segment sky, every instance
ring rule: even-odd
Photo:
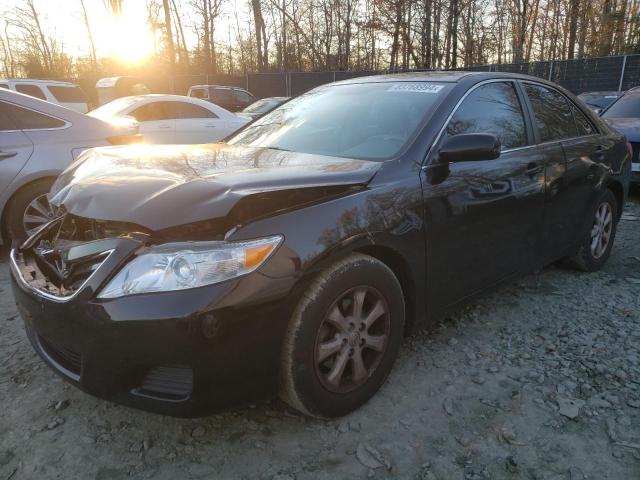
[[[147,0],[125,0],[122,19],[117,19],[109,15],[103,0],[84,0],[93,33],[98,57],[105,56],[116,56],[123,60],[134,62],[152,53],[153,39],[147,23]],[[63,44],[65,52],[75,57],[90,55],[90,49],[83,18],[80,0],[34,0],[45,31],[56,38]],[[192,47],[197,41],[191,24],[192,20],[187,18],[191,8],[186,0],[177,1],[183,21],[188,46]],[[8,16],[16,7],[24,4],[24,0],[0,0],[0,19]],[[222,14],[216,29],[222,40],[228,37],[228,17],[234,7],[228,4],[229,11]],[[159,21],[163,22],[164,16],[161,10]],[[4,29],[4,21],[0,26]]]

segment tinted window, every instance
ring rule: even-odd
[[[206,89],[198,88],[194,88],[196,89],[191,89],[189,96],[202,99],[208,99],[208,93]]]
[[[248,104],[252,102],[253,100],[252,96],[247,93],[247,92],[239,90],[236,90],[235,92],[237,100],[241,103]]]
[[[212,91],[212,95],[209,99],[214,103],[231,104],[235,103],[235,99],[234,99],[232,90],[228,89],[216,89]]]
[[[640,117],[640,95],[636,94],[627,94],[618,99],[610,108],[603,113],[602,118],[636,118]]]
[[[447,127],[447,135],[451,136],[464,133],[488,133],[495,134],[501,141],[502,149],[517,148],[527,144],[527,137],[523,112],[512,82],[497,82],[480,86],[471,92],[459,106]]]
[[[414,137],[423,120],[450,90],[451,84],[443,82],[386,82],[336,85],[320,87],[292,100],[254,122],[231,139],[228,143],[350,158],[382,159],[394,156]]]
[[[539,132],[541,142],[544,142],[575,137],[578,133],[572,112],[572,108],[565,97],[557,91],[538,85],[530,84],[526,83],[525,88],[533,109],[537,127]]]
[[[58,128],[64,126],[65,122],[59,119],[15,105],[4,102],[0,102],[0,112],[8,116],[15,124],[20,129],[39,129]]]
[[[134,117],[139,122],[165,120],[170,118],[166,106],[167,102],[154,102],[143,105],[129,113],[129,115]]]
[[[47,87],[52,94],[59,102],[72,103],[87,103],[86,97],[83,91],[79,87],[73,86],[49,86]]]
[[[46,97],[42,90],[39,86],[28,84],[16,84],[16,91],[34,97],[42,99],[42,100],[46,100]]]
[[[213,112],[201,106],[185,102],[170,102],[165,105],[170,110],[167,114],[168,118],[182,119],[205,118],[219,118]]]
[[[591,123],[583,113],[576,107],[572,105],[573,113],[576,124],[577,129],[580,136],[586,135],[590,135],[596,133],[595,129]]]

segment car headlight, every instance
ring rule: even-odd
[[[270,256],[281,242],[283,237],[279,235],[256,240],[235,242],[214,241],[207,242],[169,243],[150,248],[139,255],[127,264],[115,275],[97,297],[101,298],[114,298],[129,295],[144,293],[173,291],[194,288],[217,283],[250,273],[262,265]]]

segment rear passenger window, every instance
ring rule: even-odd
[[[8,103],[4,102],[0,102],[0,113],[5,114],[15,125],[18,129],[27,130],[44,129],[59,128],[65,125],[65,121],[53,117]]]
[[[209,95],[206,89],[198,88],[194,88],[196,89],[192,89],[189,96],[196,98],[203,99],[208,99]]]
[[[153,102],[142,106],[132,111],[129,115],[134,117],[138,122],[151,121],[165,120],[170,118],[166,108],[165,109],[166,102]]]
[[[83,91],[79,87],[73,86],[48,86],[49,90],[56,99],[57,101],[67,103],[87,103],[87,99]]]
[[[239,90],[235,90],[236,97],[240,103],[248,103],[252,102],[252,98],[247,92]]]
[[[14,123],[4,112],[4,103],[0,103],[0,131],[9,131],[18,130]]]
[[[466,133],[488,133],[495,134],[501,141],[502,149],[510,149],[524,146],[528,143],[523,112],[512,82],[493,82],[481,86],[472,91],[459,106],[449,123],[446,131],[448,136]]]
[[[576,107],[572,105],[572,109],[579,137],[580,136],[592,135],[596,132],[593,126],[586,116]]]
[[[571,107],[565,97],[558,92],[549,88],[537,85],[527,83],[524,85],[532,107],[541,142],[560,140],[577,136],[578,132]]]
[[[7,90],[9,89],[9,85],[7,84],[0,84],[0,88],[7,89]]]
[[[36,85],[26,84],[16,84],[16,91],[34,97],[44,100],[46,100],[46,96],[40,87]]]
[[[168,118],[181,119],[213,118],[217,118],[217,115],[201,106],[190,103],[177,101],[167,104],[171,110],[168,114]]]

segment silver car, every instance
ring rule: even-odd
[[[2,236],[5,243],[10,239],[21,241],[54,216],[47,199],[47,194],[55,178],[84,150],[92,147],[135,142],[139,137],[130,125],[113,125],[106,122],[36,98],[0,88],[0,203]]]

